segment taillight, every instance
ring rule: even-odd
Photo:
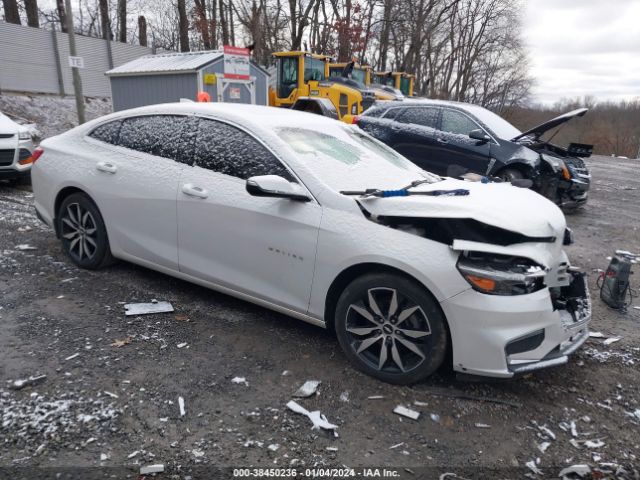
[[[34,150],[30,156],[24,159],[19,161],[18,163],[22,165],[30,164],[34,164],[40,157],[44,152],[44,150],[40,147],[39,147]]]

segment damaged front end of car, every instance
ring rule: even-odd
[[[563,248],[574,240],[560,209],[524,188],[504,191],[502,210],[487,211],[479,195],[480,189],[497,190],[499,184],[474,187],[468,198],[459,198],[455,207],[448,212],[453,200],[440,201],[430,213],[427,207],[420,216],[415,205],[404,209],[387,209],[382,202],[359,202],[362,211],[370,221],[449,246],[458,259],[454,267],[468,286],[459,293],[441,301],[441,306],[451,329],[454,369],[465,374],[506,378],[543,368],[564,364],[568,358],[588,337],[588,325],[591,315],[591,304],[584,274],[571,266]],[[523,212],[520,218],[514,218],[510,213],[521,201],[530,203],[528,212]],[[480,208],[470,205],[466,214],[459,207],[473,199]]]

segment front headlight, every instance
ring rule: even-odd
[[[22,140],[29,140],[32,138],[30,132],[26,131],[23,131],[19,132],[19,139]]]
[[[525,258],[478,252],[465,252],[459,256],[457,268],[465,279],[475,290],[486,294],[497,295],[522,295],[534,292],[544,288],[544,279],[547,273],[545,269],[531,260]]]

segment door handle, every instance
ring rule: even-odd
[[[444,144],[448,144],[450,142],[446,139],[442,138],[438,138],[436,139],[438,143]]]
[[[204,199],[208,198],[208,194],[207,190],[189,183],[182,185],[182,192],[187,195]]]
[[[96,164],[96,166],[97,170],[112,174],[115,174],[117,171],[117,167],[115,164],[108,162],[101,161]]]

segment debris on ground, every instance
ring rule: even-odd
[[[478,428],[487,429],[491,428],[491,426],[487,424],[481,423],[475,423],[475,427]]]
[[[401,405],[399,405],[394,408],[393,413],[409,418],[413,420],[417,420],[419,418],[420,414],[419,412],[412,410]]]
[[[19,244],[21,245],[16,245],[15,249],[21,251],[29,251],[36,250],[37,248],[28,244]]]
[[[38,376],[30,376],[29,378],[16,380],[11,383],[10,388],[14,390],[20,390],[28,386],[32,386],[44,381],[47,377],[47,375],[40,375]]]
[[[537,466],[535,461],[533,460],[530,461],[525,463],[525,466],[535,474],[538,475],[543,475],[543,473]]]
[[[542,443],[538,445],[538,449],[539,449],[541,453],[545,453],[545,452],[551,444],[550,442],[542,442]]]
[[[81,354],[79,353],[75,353],[65,358],[65,361],[69,361],[74,359],[78,357]]]
[[[378,400],[386,398],[382,395],[374,395],[372,396],[371,396],[366,397],[370,400]]]
[[[430,416],[431,420],[436,423],[439,423],[440,421],[440,416],[437,414],[431,413]]]
[[[602,440],[598,439],[596,440],[588,440],[584,442],[584,444],[587,448],[594,449],[600,448],[604,446],[605,444]]]
[[[141,315],[158,313],[162,313],[173,312],[174,308],[170,302],[162,301],[158,301],[154,299],[149,303],[132,303],[124,305],[125,311],[125,316]]]
[[[235,384],[244,384],[245,386],[249,386],[249,384],[245,377],[235,377],[231,379],[231,382]]]
[[[345,402],[349,402],[349,392],[347,391],[345,391],[341,393],[340,397],[340,401]]]
[[[178,349],[181,349],[187,346],[188,344],[188,342],[184,342],[180,343],[176,345]]]
[[[183,417],[184,417],[186,413],[185,410],[185,405],[184,398],[181,396],[179,396],[178,399],[179,408],[180,416]]]
[[[560,471],[558,475],[560,478],[564,478],[571,474],[576,475],[580,477],[584,477],[591,473],[591,469],[589,465],[583,464],[578,464],[567,467]]]
[[[617,342],[621,340],[621,337],[610,337],[603,341],[603,345],[609,345],[613,343]]]
[[[293,395],[294,397],[303,398],[307,398],[317,393],[317,390],[322,381],[312,380],[307,380]]]
[[[159,473],[163,473],[165,468],[163,464],[153,464],[155,465],[144,466],[140,468],[140,475],[147,475]]]
[[[123,339],[117,339],[113,341],[110,345],[111,346],[119,348],[123,346],[127,345],[131,343],[131,337],[127,337]]]
[[[337,425],[332,424],[327,420],[326,416],[317,411],[310,412],[295,401],[291,400],[286,405],[291,411],[307,416],[313,424],[312,429],[318,429],[320,428],[333,430],[337,428]]]

